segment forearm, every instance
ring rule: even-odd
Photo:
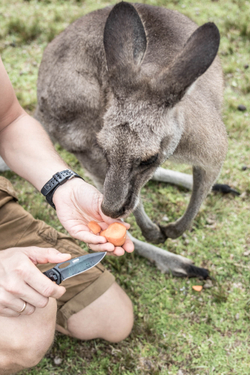
[[[24,112],[24,113],[0,132],[0,154],[11,169],[13,171],[30,182],[40,191],[42,187],[56,172],[69,168],[59,156],[55,150],[47,134],[40,124],[33,118]]]

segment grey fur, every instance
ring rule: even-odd
[[[151,242],[158,243],[165,241],[167,237],[176,238],[189,228],[203,201],[220,173],[227,149],[227,137],[225,128],[221,118],[221,108],[223,96],[223,78],[219,60],[216,56],[219,45],[219,32],[214,24],[208,23],[199,28],[190,19],[175,11],[143,4],[131,4],[123,2],[113,7],[108,7],[91,13],[77,20],[51,42],[45,50],[39,71],[38,86],[38,105],[36,116],[42,123],[53,140],[57,141],[70,152],[74,153],[97,186],[104,194],[102,209],[108,215],[115,218],[121,216],[125,217],[133,211],[136,219],[146,239]],[[143,185],[156,174],[157,169],[166,159],[193,165],[193,189],[190,203],[185,214],[176,222],[160,228],[147,217],[140,201],[140,191]],[[151,247],[151,254],[155,251],[155,246]],[[182,267],[179,260],[178,269]]]

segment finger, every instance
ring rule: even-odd
[[[114,255],[120,256],[125,254],[123,253],[125,252],[132,253],[134,250],[134,245],[132,241],[127,237],[125,242],[123,246],[121,247],[114,247],[114,245],[108,242],[104,244],[92,245],[94,244],[88,244],[89,248],[94,251],[107,251],[109,254],[110,252]]]
[[[19,293],[16,293],[16,297],[17,295],[21,300],[25,301],[30,305],[32,305],[35,309],[36,307],[41,308],[45,308],[49,301],[49,298],[44,296],[31,287],[25,283],[23,283]],[[19,309],[15,309],[15,311],[20,311],[22,307]],[[28,309],[29,312],[32,309]],[[20,302],[19,305],[20,307]]]
[[[134,250],[134,245],[130,238],[127,235],[127,237],[123,246],[122,246],[125,251],[129,253],[132,253]]]
[[[126,227],[127,230],[130,229],[130,224],[123,221],[119,221]]]
[[[19,298],[17,298],[12,294],[8,292],[4,291],[2,291],[1,294],[1,302],[5,307],[14,311],[20,314],[24,314],[28,315],[32,314],[35,310],[35,307],[28,303],[24,300]],[[23,307],[25,309],[22,311]]]
[[[11,309],[7,308],[3,307],[5,308],[0,309],[0,316],[7,317],[19,317],[20,315],[20,314]]]
[[[128,236],[127,237],[124,244],[123,243],[122,247],[116,247],[113,253],[117,256],[121,256],[125,254],[125,252],[126,252],[130,253],[134,251],[134,245],[133,243]]]
[[[24,302],[26,301],[21,300],[18,300],[15,306],[9,306],[9,308],[10,308],[16,312],[21,315],[30,315],[34,312],[36,308],[28,303],[26,302],[26,303],[24,307]],[[25,309],[23,311],[21,310],[25,307]],[[19,307],[16,306],[18,305]],[[21,308],[20,306],[21,304]]]
[[[24,272],[24,276],[23,276],[25,283],[37,292],[42,296],[48,298],[48,297],[52,297],[57,299],[61,297],[65,292],[65,288],[54,283],[48,278],[32,264],[31,263],[32,267],[29,267],[28,271]],[[30,289],[27,294],[27,288],[25,294],[22,298],[25,300],[29,299],[29,297]],[[45,306],[40,306],[43,307]]]
[[[114,255],[119,256],[123,256],[125,254],[125,250],[121,247],[116,247],[114,251]]]
[[[114,251],[110,252],[107,252],[106,256],[121,256],[125,254],[125,252],[123,248],[121,247],[116,247]]]
[[[98,245],[92,244],[88,244],[90,249],[94,251],[105,251],[109,253],[114,251],[115,249],[114,245],[108,242],[104,243],[106,244],[96,244]]]
[[[88,243],[94,244],[98,244],[107,242],[107,240],[102,236],[96,235],[89,231],[80,231],[76,233],[71,233],[71,235],[81,241]]]
[[[67,260],[71,258],[70,254],[61,253],[57,250],[53,248],[47,248],[31,247],[30,247],[22,249],[23,253],[25,253],[34,264],[56,263],[62,262]]]
[[[1,304],[18,312],[21,311],[25,300],[29,304],[33,306],[42,308],[46,306],[48,302],[48,298],[42,295],[28,285],[22,280],[16,279],[12,284],[7,287],[6,290],[1,290]],[[31,308],[28,308],[28,310],[31,314]],[[41,272],[38,270],[39,274]]]

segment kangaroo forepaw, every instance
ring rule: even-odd
[[[170,223],[169,225],[165,226],[159,226],[161,231],[167,240],[167,238],[170,238],[175,239],[179,237],[184,233],[185,229],[179,227],[178,223]]]
[[[158,244],[163,243],[165,242],[167,238],[159,225],[155,224],[154,225],[154,226],[149,229],[145,230],[142,230],[142,234],[147,241],[154,244]]]

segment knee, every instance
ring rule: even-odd
[[[79,312],[71,316],[71,317],[68,321],[68,334],[79,339],[86,340],[101,338],[107,341],[115,343],[119,342],[128,337],[132,329],[134,321],[132,302],[125,292],[115,283],[105,292],[105,293],[91,304]]]
[[[0,358],[0,374],[2,374],[1,370],[3,370],[3,374],[11,374],[36,366],[42,359],[47,351],[41,352],[37,352],[33,347],[32,349],[28,348],[20,348],[14,347],[16,348],[12,348],[7,352],[1,353]]]
[[[14,368],[23,369],[30,368],[37,365],[42,359],[52,344],[54,337],[50,332],[45,333],[43,329],[43,332],[39,335],[37,331],[35,337],[31,335],[28,340],[16,339],[4,349],[7,349],[1,352],[0,359],[0,367],[6,370]]]
[[[134,321],[133,305],[130,299],[126,293],[116,284],[115,289],[116,289],[115,293],[116,295],[115,297],[116,303],[111,303],[109,311],[106,311],[105,321],[103,323],[103,327],[100,337],[110,342],[115,343],[121,342],[129,336],[133,327]]]
[[[27,327],[27,331],[22,334],[18,335],[13,334],[10,339],[5,345],[3,350],[1,350],[0,359],[0,369],[9,370],[18,369],[18,371],[35,366],[40,362],[52,344],[54,339],[55,326],[55,322],[49,322],[49,320],[45,326],[41,325],[40,327],[31,328]]]
[[[22,361],[21,365],[25,367],[25,368],[29,368],[37,365],[43,358],[53,343],[54,339],[54,332],[50,332],[46,331],[48,332],[43,332],[39,337],[39,335],[33,340],[29,340],[31,341],[24,346],[26,347],[22,347],[23,356],[22,357]]]
[[[108,328],[104,333],[103,338],[110,342],[117,343],[122,341],[127,338],[130,334],[132,330],[134,322],[134,318],[133,307],[132,303],[129,297],[124,293],[122,304],[120,301],[120,305],[116,310],[115,308],[111,316],[112,322],[112,328],[109,332]]]

